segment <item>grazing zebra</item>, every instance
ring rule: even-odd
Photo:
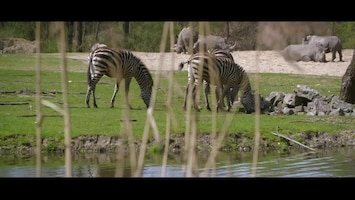
[[[90,105],[89,104],[91,93],[93,94],[93,103],[94,107],[98,107],[96,103],[95,91],[96,85],[99,81],[104,75],[116,79],[115,88],[111,100],[111,108],[113,108],[116,95],[119,89],[119,85],[122,79],[125,79],[125,101],[131,109],[131,105],[129,105],[128,96],[130,84],[132,77],[136,79],[141,91],[140,95],[146,106],[148,109],[150,102],[153,84],[153,80],[151,75],[148,69],[144,63],[137,57],[127,50],[123,49],[116,49],[110,48],[103,44],[94,44],[88,58],[88,68],[87,73],[88,87],[86,97],[86,104],[89,109]]]
[[[212,55],[218,57],[226,57],[234,61],[234,59],[231,53],[227,51],[219,49],[208,49],[208,51],[207,52]]]
[[[231,59],[234,63],[234,59],[232,55],[229,51],[218,49],[208,49],[207,52],[213,56],[218,57],[225,57]],[[210,108],[208,100],[208,95],[210,92],[210,86],[206,81],[202,82],[204,83],[205,93],[205,98],[206,106],[210,111]],[[227,103],[229,105],[233,105],[233,101],[232,103],[230,92],[228,91],[226,95]]]
[[[231,59],[227,58],[223,56],[214,56],[210,54],[206,53],[205,54],[199,53],[201,54],[195,54],[186,62],[182,62],[179,66],[181,70],[183,66],[186,63],[188,64],[189,76],[188,84],[193,83],[193,88],[192,92],[193,96],[193,105],[196,110],[199,111],[198,103],[196,98],[196,94],[199,89],[200,85],[202,84],[202,80],[208,82],[206,83],[216,85],[217,109],[223,109],[223,99],[229,92],[231,96],[231,101],[227,103],[227,110],[230,111],[231,107],[230,102],[234,102],[235,98],[240,90],[241,96],[241,102],[244,108],[246,113],[251,113],[255,111],[254,98],[253,92],[250,83],[249,79],[246,73],[242,67],[237,64]],[[186,87],[185,98],[188,93],[189,87]],[[186,103],[184,103],[184,107],[186,110]]]
[[[227,51],[218,49],[208,49],[207,53],[212,56],[219,57],[225,57],[231,59],[234,63],[234,59],[231,53]],[[210,85],[207,81],[203,80],[204,91],[205,99],[206,110],[211,110],[208,98],[208,94],[210,94]],[[188,92],[188,88],[190,84],[191,77],[192,75],[190,74],[191,72],[190,68],[188,66],[188,82],[186,92]],[[226,95],[227,100],[227,104],[231,106],[232,103],[233,105],[233,102],[231,102],[231,96],[229,90]],[[186,103],[187,93],[185,95],[184,104],[184,108],[186,111]],[[189,62],[189,59],[188,61],[181,63],[180,69],[182,69],[184,64]],[[192,58],[194,55],[191,57]],[[224,102],[223,105],[224,107]]]

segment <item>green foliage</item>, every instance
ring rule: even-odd
[[[48,39],[46,43],[41,43],[41,52],[52,53],[56,53],[60,51],[60,47],[58,45],[58,40],[54,38],[50,38],[52,39]]]
[[[124,35],[123,26],[124,22],[81,22],[83,25],[83,51],[87,52],[94,43],[99,42],[107,44],[111,46],[125,48],[132,51],[151,52],[159,52],[162,41],[164,22],[146,21],[148,22],[137,21],[129,22],[129,31],[128,35]],[[206,33],[224,36],[238,41],[239,48],[244,49],[254,49],[257,35],[257,22],[232,22],[215,21],[207,23]],[[33,41],[35,38],[35,30],[36,26],[35,22],[1,22],[0,38],[13,37],[18,38],[22,38]],[[325,24],[327,24],[328,30],[332,30],[332,34],[337,36],[342,40],[343,48],[350,49],[354,48],[355,42],[355,22],[330,22]],[[50,53],[55,53],[59,51],[58,46],[58,33],[57,28],[53,22],[41,22],[41,52]],[[168,33],[167,44],[165,48],[166,52],[170,51],[170,37],[174,37],[175,42],[182,27],[190,26],[190,22],[181,22],[177,21],[173,23],[173,35]],[[74,37],[72,42],[75,48],[77,41],[76,35],[78,34],[74,24]],[[197,31],[201,31],[199,26],[200,22],[191,22],[191,24]],[[293,41],[292,37],[287,39]],[[311,31],[316,33],[316,30]]]
[[[148,153],[153,154],[151,155],[162,154],[164,150],[164,149],[162,145],[158,144],[156,144],[152,145],[148,150]]]
[[[122,47],[133,51],[150,52],[159,52],[162,41],[163,31],[165,22],[147,21],[139,21],[129,22],[129,31],[128,35],[124,35],[123,26],[124,22],[120,21],[116,22],[83,22],[82,40],[82,51],[87,52],[94,43],[99,42],[107,44],[114,47]],[[207,23],[206,34],[213,34],[231,38],[231,40],[238,41],[238,48],[249,50],[255,48],[258,22],[235,22],[213,21]],[[33,41],[35,38],[35,30],[36,26],[35,22],[1,22],[0,38],[13,37],[18,38],[22,38]],[[325,24],[327,30],[331,30],[332,34],[337,35],[342,41],[344,49],[350,49],[354,48],[355,42],[355,22],[330,22]],[[55,53],[59,51],[58,44],[58,31],[56,26],[51,22],[41,22],[41,52],[50,53]],[[173,36],[172,36],[169,30],[165,51],[170,52],[170,37],[173,37],[176,43],[177,37],[182,28],[190,25],[190,22],[180,21],[173,22]],[[78,42],[76,37],[77,35],[75,22],[73,28],[73,41],[69,42],[74,45]],[[199,22],[191,22],[191,24],[197,31],[201,31]],[[68,52],[75,52],[75,47],[70,49],[68,44]],[[318,29],[310,31],[316,34]],[[293,41],[290,36],[288,43]],[[67,29],[65,33],[69,34]]]
[[[133,51],[154,52],[159,52],[159,48],[160,46],[164,23],[162,22],[133,22],[135,23],[131,23],[131,28],[130,26],[131,33],[128,37],[128,46],[127,48]]]
[[[14,21],[12,22],[1,22],[2,26],[1,27],[0,34],[0,38],[5,38],[9,37],[18,38],[23,38],[31,41],[35,40],[35,22],[31,22],[23,21],[24,22],[18,21]]]
[[[348,49],[353,49],[355,46],[355,22],[337,22],[339,23],[334,23],[334,29],[337,34],[341,40],[343,45],[343,48]]]

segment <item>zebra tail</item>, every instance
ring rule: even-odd
[[[87,71],[87,82],[89,86],[91,83],[91,70],[92,64],[90,60]]]
[[[179,70],[181,71],[183,69],[184,65],[185,64],[189,62],[187,61],[185,62],[181,62],[179,65]]]

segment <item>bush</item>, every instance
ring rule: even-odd
[[[162,41],[163,28],[165,22],[153,22],[65,22],[68,43],[67,48],[67,52],[85,52],[89,51],[92,45],[97,42],[104,43],[110,46],[125,48],[133,51],[150,52],[159,52]],[[294,43],[300,40],[300,35],[304,35],[310,33],[322,35],[336,35],[342,40],[343,48],[350,49],[354,47],[355,43],[354,31],[355,29],[355,22],[266,22],[262,23],[281,27],[286,25],[294,28],[288,29],[283,29],[272,36],[276,43],[280,40],[286,40],[281,46],[285,43]],[[254,50],[258,49],[265,50],[274,49],[277,47],[269,46],[263,46],[262,42],[257,48],[257,41],[258,34],[267,37],[271,37],[263,33],[267,30],[257,22],[220,22],[214,21],[207,23],[205,30],[207,34],[219,35],[226,38],[231,42],[237,41],[237,50]],[[23,38],[32,41],[35,39],[35,32],[36,26],[35,22],[0,22],[0,38],[12,37],[19,38]],[[52,22],[41,22],[41,52],[46,53],[58,52],[58,27]],[[173,22],[174,43],[180,31],[184,26],[188,26],[190,22]],[[191,24],[197,31],[201,32],[202,23],[192,22]],[[169,30],[165,51],[170,53],[170,32]],[[303,30],[293,26],[300,26],[302,26]],[[270,30],[275,31],[274,26]]]

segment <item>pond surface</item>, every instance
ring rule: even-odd
[[[259,152],[258,159],[255,170],[252,170],[253,166],[253,152],[244,153],[238,152],[222,152],[218,154],[215,166],[211,169],[206,170],[205,166],[209,155],[209,153],[199,154],[197,162],[198,163],[197,172],[199,177],[301,177],[355,177],[355,149],[343,148],[340,149],[320,150],[316,152],[308,151],[274,152]],[[117,162],[117,155],[113,153],[111,154],[77,154],[72,156],[72,177],[115,177],[116,171],[122,171],[122,177],[132,177],[130,158],[126,157],[123,161]],[[143,167],[141,177],[186,177],[184,172],[185,166],[183,159],[181,155],[169,155],[166,167],[162,167],[163,159],[161,155],[146,156]],[[12,155],[0,155],[0,177],[37,177],[36,172],[36,156]],[[42,155],[41,172],[40,177],[65,177],[65,156],[56,154],[52,155],[47,155]]]

